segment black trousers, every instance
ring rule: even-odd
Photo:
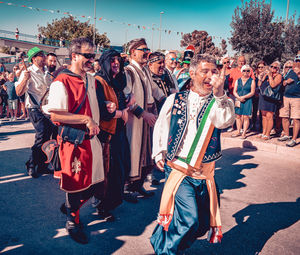
[[[73,193],[66,193],[66,206],[70,211],[75,213],[76,212],[80,209],[81,206],[93,196],[99,200],[102,200],[103,198],[103,182],[101,182],[90,186],[88,189],[81,191]]]
[[[29,108],[28,110],[29,114],[29,118],[36,132],[35,137],[34,145],[31,147],[31,151],[32,151],[29,159],[27,162],[28,166],[34,167],[38,165],[38,169],[43,169],[47,167],[47,164],[44,163],[47,159],[45,154],[42,152],[41,147],[43,143],[49,140],[53,133],[56,129],[55,125],[39,110],[41,109],[33,108]]]

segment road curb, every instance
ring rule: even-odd
[[[300,155],[300,151],[299,146],[293,148],[285,146],[285,144],[280,145],[273,143],[268,143],[260,141],[252,140],[247,140],[249,139],[244,140],[237,138],[226,137],[222,135],[221,138],[222,146],[223,148],[236,147],[245,148],[253,150],[263,151],[275,153],[279,153],[281,155],[286,155],[290,157],[298,157],[298,159]]]

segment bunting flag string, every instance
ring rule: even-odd
[[[89,20],[90,20],[94,19],[90,16],[82,15],[75,15],[69,12],[67,12],[59,10],[43,9],[25,5],[23,4],[7,3],[9,2],[0,1],[0,4],[6,4],[4,5],[19,7],[24,8],[28,8],[28,9],[40,12],[40,11],[49,12],[53,14],[56,13],[64,15],[68,15],[73,17],[76,18],[83,18]],[[160,29],[161,28],[155,27],[145,26],[127,23],[128,22],[121,22],[110,19],[108,19],[101,17],[97,18],[97,16],[95,19],[101,21],[106,22],[113,23],[135,27],[139,30],[141,29],[146,30],[155,30],[159,31]],[[171,33],[178,36],[180,35],[182,36],[186,33],[184,32],[180,32],[162,28],[161,31],[165,33],[170,35]],[[216,36],[212,36],[213,39],[223,39],[222,37]]]

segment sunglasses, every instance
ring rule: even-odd
[[[243,70],[243,72],[247,72],[250,73],[250,70]]]
[[[225,62],[223,62],[223,64],[227,64],[231,62],[227,61]]]
[[[143,48],[141,49],[135,49],[137,50],[145,52],[143,53],[150,52],[150,49],[148,48]]]
[[[289,68],[289,69],[294,67],[290,66],[285,66],[285,68]]]
[[[271,68],[278,69],[278,67],[274,66],[270,66]]]
[[[85,57],[87,59],[95,59],[95,54],[93,53],[81,53],[77,52],[75,53]]]
[[[178,62],[178,58],[171,58],[170,60]]]
[[[265,67],[263,66],[259,66],[258,69],[263,69]]]

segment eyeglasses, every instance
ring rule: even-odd
[[[278,67],[274,66],[270,66],[271,68],[278,69]]]
[[[265,67],[263,66],[258,66],[258,69],[263,69]]]
[[[169,60],[178,62],[178,58],[172,58]]]
[[[285,66],[285,68],[289,68],[289,69],[294,67],[290,66]]]
[[[223,62],[223,64],[227,64],[231,62],[227,61],[225,62]]]
[[[95,59],[95,54],[93,53],[81,53],[77,52],[75,53],[85,57],[87,59]]]
[[[150,49],[148,48],[142,48],[140,49],[135,49],[137,50],[145,52],[143,53],[150,52]]]
[[[250,70],[244,70],[241,72],[246,72],[250,73]]]

